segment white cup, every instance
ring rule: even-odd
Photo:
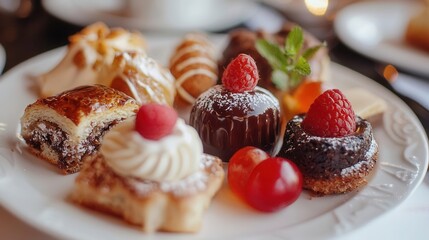
[[[213,16],[217,14],[222,14],[222,9],[226,7],[228,0],[124,0],[125,11],[132,17],[140,19],[142,21],[146,21],[146,24],[163,25],[182,27],[193,27],[197,28],[202,25],[205,25],[207,22],[212,21]]]

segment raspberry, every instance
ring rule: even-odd
[[[253,58],[246,54],[239,54],[236,58],[231,61],[226,68],[223,74],[222,79],[223,86],[228,90],[232,92],[241,92],[250,91],[254,89],[257,84],[259,79],[258,70],[255,62]]]
[[[350,103],[342,93],[340,90],[336,89],[326,91],[316,98],[310,107],[302,123],[303,130],[312,135],[323,137],[342,137],[353,133],[356,129],[355,114]]]
[[[136,119],[136,124],[135,128],[144,138],[152,140],[158,140],[171,133],[177,120],[178,116],[177,112],[172,108],[168,106],[152,103],[141,106],[137,114]]]

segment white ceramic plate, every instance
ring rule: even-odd
[[[410,17],[420,10],[423,6],[413,1],[386,1],[376,2],[366,1],[353,4],[341,10],[337,15],[334,22],[335,30],[338,36],[347,46],[360,53],[376,60],[395,65],[395,66],[414,73],[422,75],[429,76],[429,53],[413,47],[407,44],[404,39],[406,27]]]
[[[292,206],[273,214],[261,214],[247,207],[235,198],[226,185],[214,199],[204,218],[203,228],[196,234],[157,233],[149,236],[113,217],[76,206],[66,200],[77,174],[66,176],[58,174],[52,166],[28,154],[17,138],[20,118],[26,105],[35,101],[36,97],[32,78],[52,68],[63,56],[65,48],[48,52],[23,63],[6,73],[0,81],[0,147],[0,203],[7,209],[26,222],[44,231],[62,239],[141,239],[145,237],[160,239],[244,239],[324,238],[341,235],[366,224],[377,217],[391,210],[408,198],[422,181],[428,165],[428,142],[420,123],[410,109],[397,97],[365,77],[336,64],[332,64],[333,82],[340,89],[359,87],[365,88],[385,98],[389,105],[389,109],[380,121],[374,124],[375,136],[380,146],[380,154],[376,169],[367,186],[359,191],[341,195],[313,198],[304,192]],[[152,38],[148,37],[150,48],[148,54],[164,63],[179,39]],[[212,39],[221,46],[225,38],[217,37]]]
[[[218,10],[208,11],[207,16],[201,16],[196,20],[192,20],[189,16],[188,20],[180,19],[172,19],[168,13],[146,17],[142,15],[135,15],[125,14],[118,10],[125,1],[119,0],[43,0],[42,2],[45,9],[56,17],[65,21],[78,25],[84,26],[101,20],[111,26],[119,26],[134,29],[164,31],[193,31],[197,30],[216,31],[223,30],[239,24],[249,18],[254,12],[257,7],[255,2],[248,0],[227,0],[225,4],[228,6]],[[189,15],[196,14],[189,6],[184,6],[189,8]],[[176,11],[184,11],[181,4]],[[169,0],[173,3],[178,0]]]
[[[2,72],[5,64],[6,58],[6,54],[4,49],[2,45],[0,45],[0,75]]]

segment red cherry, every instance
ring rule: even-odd
[[[302,191],[303,178],[301,173],[296,165],[289,160],[278,157],[270,158],[263,161],[254,168],[249,177],[247,182],[245,198],[248,204],[258,210],[266,212],[271,212],[279,210],[291,204],[297,200]]]
[[[177,120],[178,116],[177,112],[172,108],[168,106],[153,103],[149,103],[141,106],[137,114],[136,119],[135,128],[144,138],[152,140],[158,140],[165,136],[169,135],[172,131]]]
[[[237,151],[231,158],[228,164],[228,182],[230,187],[232,191],[238,195],[243,198],[245,194],[247,181],[254,167],[262,161],[270,157],[266,152],[260,149],[251,146],[247,146]]]

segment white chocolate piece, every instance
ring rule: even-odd
[[[355,88],[351,89],[345,90],[343,92],[352,105],[354,110],[355,114],[365,119],[382,113],[386,110],[387,106],[385,100],[373,94],[367,90],[360,88]]]

